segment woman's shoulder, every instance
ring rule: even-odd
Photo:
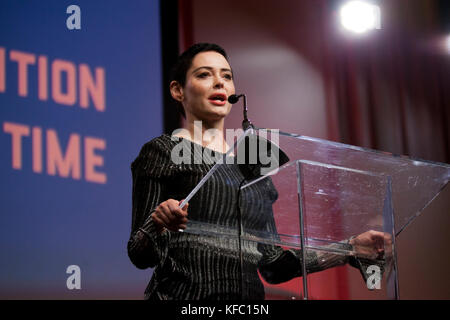
[[[165,134],[161,134],[163,135],[158,136],[147,142],[142,146],[140,151],[139,156],[147,156],[151,155],[155,153],[168,154],[170,155],[172,149],[175,144],[177,143],[175,139],[173,139],[171,135]]]
[[[164,168],[168,169],[172,164],[171,157],[171,153],[172,149],[177,142],[173,137],[167,134],[163,134],[145,143],[141,148],[139,154],[136,158],[131,164],[131,170],[138,170],[144,172],[149,172],[154,171],[155,168]]]

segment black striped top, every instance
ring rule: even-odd
[[[185,198],[213,166],[216,157],[223,155],[185,139],[164,134],[145,144],[131,166],[133,182],[132,207],[132,228],[128,246],[128,255],[133,264],[139,269],[154,268],[153,276],[145,291],[145,299],[214,300],[264,299],[264,289],[258,274],[258,270],[263,278],[270,283],[280,283],[301,275],[300,250],[284,250],[278,246],[263,244],[248,240],[240,242],[236,236],[217,236],[213,232],[223,230],[238,230],[240,220],[246,240],[258,232],[275,233],[275,225],[272,213],[272,204],[277,198],[277,193],[270,179],[265,179],[239,192],[239,187],[244,178],[237,165],[223,163],[189,202],[188,220],[202,222],[205,234],[166,231],[159,235],[150,215],[161,202],[170,199],[180,200]],[[319,255],[308,250],[307,259],[307,271],[314,272],[346,263],[347,257],[323,253]],[[171,156],[176,153],[185,156],[185,163],[189,158],[191,164],[173,162]],[[186,153],[179,153],[182,148]]]

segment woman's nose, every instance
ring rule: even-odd
[[[215,77],[214,80],[214,88],[222,88],[224,87],[224,83],[222,78],[220,77]]]

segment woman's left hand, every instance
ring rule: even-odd
[[[370,230],[359,235],[354,238],[352,238],[349,242],[354,248],[358,256],[370,259],[383,259],[386,253],[385,250],[390,252],[391,250],[392,239],[390,234],[378,231]]]

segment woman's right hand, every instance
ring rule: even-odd
[[[188,221],[187,217],[188,213],[187,210],[189,205],[190,204],[186,203],[182,210],[179,206],[183,200],[179,201],[173,199],[169,199],[159,204],[151,215],[153,221],[157,224],[159,233],[161,233],[166,229],[173,231],[178,231],[186,228],[186,224]]]

